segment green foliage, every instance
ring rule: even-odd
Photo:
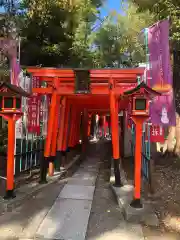
[[[94,38],[94,47],[95,45],[94,54],[94,58],[95,62],[94,65],[98,67],[112,67],[117,64],[119,66],[121,61],[121,57],[120,56],[121,52],[122,34],[123,33],[121,27],[117,24],[113,23],[111,15],[103,24],[102,26],[97,32]]]
[[[153,13],[155,18],[155,21],[164,19],[170,17],[171,21],[171,39],[174,41],[172,41],[175,45],[179,47],[180,39],[180,21],[179,17],[180,13],[180,1],[178,0],[160,0],[154,1],[156,0],[151,1],[143,0],[134,0],[138,7],[140,12],[147,10],[147,9]]]
[[[21,65],[39,65],[53,67],[63,66],[64,67],[120,67],[124,64],[131,66],[139,62],[144,61],[144,50],[138,41],[139,32],[145,27],[149,25],[153,22],[153,17],[148,10],[142,12],[138,12],[137,5],[130,3],[125,5],[124,11],[126,15],[122,16],[115,11],[111,12],[108,17],[104,21],[100,19],[101,24],[98,29],[94,26],[99,18],[99,8],[105,0],[29,0],[21,0],[19,5],[16,5],[16,14],[12,14],[15,18],[18,31],[21,37]],[[7,12],[12,12],[11,7],[6,5]],[[123,53],[128,53],[128,56]]]
[[[135,63],[141,61],[145,61],[144,43],[140,43],[139,39],[139,35],[142,30],[152,24],[153,24],[154,20],[154,15],[149,12],[151,11],[147,10],[143,12],[138,12],[138,9],[136,5],[132,3],[128,3],[124,9],[125,15],[118,15],[118,22],[120,22],[123,27],[124,30],[124,34],[122,35],[123,39],[123,48],[130,52],[132,57],[132,61]]]
[[[98,10],[96,7],[95,0],[94,2],[93,0],[94,4],[92,4],[92,0],[82,0],[84,1],[80,1],[78,5],[77,4],[75,10],[74,23],[75,21],[74,35],[72,47],[72,51],[73,55],[71,63],[72,66],[83,66],[85,65],[87,67],[92,65],[92,57],[91,46],[93,43],[93,33],[92,29],[95,22],[98,16]]]
[[[114,67],[118,67],[126,65],[127,67],[133,66],[140,62],[145,61],[145,57],[144,46],[139,42],[138,38],[140,31],[149,25],[153,23],[154,19],[152,14],[148,10],[144,12],[138,12],[137,6],[133,3],[129,3],[124,6],[124,15],[120,14],[115,11],[113,11],[109,17],[104,23],[97,33],[94,41],[97,47],[95,52],[96,56],[97,65],[101,66]]]
[[[34,1],[28,0],[23,2],[20,8],[25,8],[27,12],[22,15],[19,19],[22,41],[22,53],[21,57],[22,61],[21,63],[25,65],[33,65],[42,64],[45,66],[56,66],[64,61],[64,56],[70,56],[70,50],[68,46],[72,44],[71,30],[70,23],[70,12],[65,7],[62,1],[44,1],[46,0],[38,1]]]
[[[37,65],[41,64],[44,66],[68,66],[77,67],[81,65],[91,65],[91,51],[90,51],[92,27],[98,16],[98,11],[97,7],[101,5],[101,0],[76,0],[72,1],[60,0],[42,0],[38,1],[30,0],[23,0],[21,3],[21,10],[26,10],[23,15],[19,16],[19,20],[22,39],[22,49],[21,63],[24,65]]]
[[[19,1],[17,0],[0,0],[0,7],[3,7],[5,11],[5,13],[1,13],[0,16],[0,33],[1,37],[11,37],[12,30],[15,28],[16,22],[17,11],[19,6]]]

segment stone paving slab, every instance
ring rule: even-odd
[[[90,172],[97,173],[99,172],[99,166],[98,168],[96,167],[89,167],[91,168],[87,167],[86,170],[86,172],[90,173],[88,172],[92,173]],[[84,167],[80,167],[78,171],[76,172],[78,173],[80,173],[84,172]]]
[[[68,182],[68,184],[72,185],[76,185],[89,186],[94,186],[96,181],[96,177],[91,177],[93,178],[87,179],[71,178]]]
[[[99,165],[95,164],[89,164],[91,163],[88,164],[84,163],[80,165],[79,168],[79,169],[84,168],[86,168],[86,170],[90,170],[90,169],[94,170],[95,169],[99,169]]]
[[[86,167],[80,168],[78,171],[74,173],[72,177],[68,180],[68,184],[71,185],[79,185],[90,186],[94,186],[96,181],[98,172],[98,168],[96,166],[94,167],[93,165],[89,165]],[[89,169],[89,171],[86,170]]]
[[[91,160],[87,160],[80,165],[80,169],[82,167],[89,167],[87,168],[95,167],[99,167],[100,166],[99,159],[98,160],[94,160],[90,159]]]
[[[88,223],[91,207],[92,201],[85,200],[63,199],[58,199],[55,203],[50,211],[40,226],[36,234],[36,237],[41,238],[49,239],[78,240],[83,240],[85,239],[86,231]]]
[[[91,200],[92,202],[93,198],[93,197],[95,186],[86,186],[76,185],[72,185],[66,184],[65,186],[59,195],[58,198],[76,199],[79,200]]]
[[[85,164],[81,164],[81,170],[74,173],[72,177],[68,181],[60,193],[55,203],[50,211],[44,220],[36,233],[36,237],[46,239],[52,239],[75,240],[83,240],[85,239],[91,208],[95,187],[96,178],[97,178],[98,171],[86,171],[90,168],[94,170],[99,167],[95,165],[90,161]]]
[[[85,172],[85,170],[81,172],[76,172],[75,175],[74,173],[72,177],[74,178],[85,179],[83,180],[94,179],[92,178],[97,177],[97,173],[95,172]]]

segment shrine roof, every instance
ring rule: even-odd
[[[4,87],[5,88],[9,89],[12,93],[12,95],[27,97],[30,97],[30,94],[23,90],[22,88],[12,84],[8,82],[0,82],[0,92],[0,96],[9,96],[9,94],[7,92],[3,91],[1,91]]]
[[[141,82],[138,86],[134,88],[123,93],[124,96],[127,96],[132,95],[139,92],[142,88],[143,89],[148,93],[151,95],[158,96],[159,96],[162,94],[158,92],[147,86],[145,82]]]

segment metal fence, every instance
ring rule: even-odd
[[[151,157],[150,140],[150,124],[151,123],[147,122],[143,124],[143,128],[142,145],[142,152],[141,156],[142,164],[141,173],[142,171],[142,176],[143,180],[147,181],[149,184],[150,186],[151,184],[151,161],[152,161]],[[136,132],[135,126],[136,125],[132,124],[131,131],[132,136],[131,145],[131,153],[133,157],[133,161],[134,160],[135,152],[135,144],[136,144],[135,140],[135,136]],[[134,164],[134,161],[133,162]]]
[[[19,175],[21,172],[33,169],[35,167],[39,166],[41,157],[43,157],[44,141],[44,140],[43,136],[38,136],[32,135],[32,139],[28,139],[28,134],[27,137],[23,139],[17,139],[16,142],[16,147],[14,171],[15,176]]]
[[[144,179],[146,179],[148,182],[149,180],[150,171],[149,173],[150,167],[151,154],[150,149],[150,124],[147,122],[146,121],[143,125],[143,129],[142,146],[142,172]]]

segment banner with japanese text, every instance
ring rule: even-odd
[[[158,142],[163,143],[165,140],[164,132],[164,128],[161,126],[152,125],[150,129],[150,141],[153,142]]]
[[[28,132],[31,133],[36,133],[38,136],[40,133],[40,110],[41,98],[38,94],[34,93],[33,93],[32,97],[28,100]],[[33,77],[32,80],[32,88],[36,88],[40,87],[39,78],[35,77]]]
[[[149,86],[153,89],[163,94],[155,98],[152,102],[150,110],[152,124],[156,125],[169,126],[174,126],[176,125],[174,100],[172,82],[172,73],[170,61],[169,38],[169,20],[164,20],[155,24],[148,29],[148,45],[149,53],[150,71],[151,77],[148,82]]]

